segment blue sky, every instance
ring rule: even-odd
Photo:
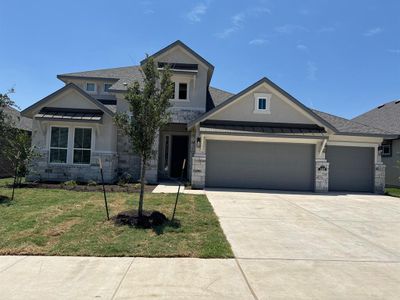
[[[20,107],[24,108],[62,87],[63,83],[56,78],[56,74],[137,64],[147,53],[151,54],[179,38],[216,67],[211,85],[233,92],[239,92],[262,77],[266,76],[308,106],[317,109],[350,118],[388,101],[400,98],[400,0],[333,1],[323,0],[292,1],[287,0],[221,1],[216,0],[200,1],[169,0],[165,1],[101,1],[22,1],[1,1],[0,35],[3,43],[0,49],[0,93],[14,86],[17,92],[11,96]]]

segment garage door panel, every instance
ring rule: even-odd
[[[336,146],[327,146],[326,155],[327,160],[329,163],[329,190],[334,191],[373,192],[374,155],[374,148],[370,147],[358,147]]]
[[[302,144],[267,143],[245,142],[211,141],[207,141],[207,148],[206,175],[206,185],[210,187],[253,188],[285,190],[302,190],[311,191],[314,187],[314,145]]]

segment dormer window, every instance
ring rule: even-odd
[[[172,100],[181,100],[179,101],[189,100],[189,86],[188,82],[174,82],[174,91],[173,95]]]
[[[88,83],[90,82],[86,83],[86,91],[89,92],[93,93],[96,92],[96,84],[94,83]]]
[[[112,84],[106,83],[104,85],[104,92],[108,92],[106,93],[110,92],[109,89],[111,88]]]
[[[255,100],[254,113],[270,113],[270,104],[271,94],[257,93],[254,94]]]

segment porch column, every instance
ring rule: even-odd
[[[146,182],[152,184],[156,184],[158,181],[158,171],[159,141],[160,137],[159,132],[158,132],[155,138],[155,140],[153,144],[152,152],[152,156],[148,163],[146,167],[146,171],[145,178]]]
[[[382,162],[378,162],[375,164],[374,179],[374,192],[378,194],[384,194],[385,188],[385,167],[386,167]]]
[[[191,165],[192,171],[191,178],[192,188],[199,189],[203,189],[205,186],[206,159],[206,142],[201,135],[199,126],[196,126],[195,135],[194,133],[195,139],[195,149],[194,154],[192,160],[192,167]],[[200,143],[196,142],[199,141]]]
[[[201,189],[205,188],[205,176],[206,160],[206,156],[205,152],[196,152],[193,157],[192,162],[192,174],[191,178],[192,184],[192,188]]]
[[[316,159],[315,166],[315,192],[328,192],[329,188],[329,162],[327,162],[327,160],[323,158],[318,158],[320,159]]]

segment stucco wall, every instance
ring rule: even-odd
[[[86,78],[88,79],[82,78],[83,79],[75,78],[70,78],[66,79],[62,79],[67,83],[73,83],[89,94],[95,97],[99,96],[103,96],[114,95],[114,93],[106,92],[104,92],[104,85],[105,83],[112,84],[116,82],[116,80],[98,79],[94,79]],[[86,83],[95,83],[96,85],[96,91],[94,92],[87,92],[86,89]]]
[[[228,120],[237,121],[260,122],[275,122],[292,123],[313,124],[314,122],[308,117],[297,109],[280,95],[265,85],[258,87],[211,117],[212,120]],[[255,93],[261,93],[272,94],[270,101],[270,113],[255,113]]]
[[[386,166],[386,184],[389,186],[400,186],[400,139],[396,139],[398,140],[393,140],[392,145],[392,156],[390,157],[382,157],[382,161]]]

